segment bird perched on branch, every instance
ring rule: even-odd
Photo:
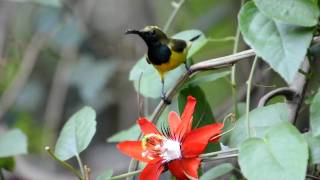
[[[146,59],[148,63],[153,65],[158,72],[159,73],[162,85],[162,98],[164,102],[169,104],[171,102],[165,97],[164,86],[164,77],[167,72],[176,68],[183,63],[184,63],[187,70],[190,71],[186,61],[188,51],[191,46],[191,42],[199,38],[200,36],[199,34],[188,41],[177,39],[168,38],[166,34],[162,30],[156,26],[147,26],[141,30],[132,30],[130,29],[126,31],[126,34],[136,34],[140,36],[145,42],[148,48],[147,58]]]

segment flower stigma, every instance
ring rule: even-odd
[[[142,142],[142,146],[144,150],[142,153],[142,156],[147,158],[151,160],[161,157],[164,163],[165,162],[169,162],[169,161],[181,158],[181,150],[180,146],[181,144],[179,141],[170,139],[164,136],[156,134],[148,134],[143,137]]]

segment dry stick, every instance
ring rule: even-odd
[[[261,107],[265,105],[270,99],[276,96],[282,95],[286,96],[289,113],[289,117],[288,118],[289,122],[294,123],[295,123],[297,117],[298,111],[301,105],[304,95],[308,81],[308,80],[305,75],[299,72],[298,72],[295,77],[292,84],[291,84],[289,88],[286,87],[277,89],[270,92],[261,98],[258,106]],[[310,68],[309,62],[307,57],[306,57],[303,62],[300,69],[304,72],[307,73],[309,72]]]
[[[0,103],[0,122],[5,114],[10,108],[14,103],[20,92],[27,82],[28,79],[31,74],[38,56],[40,52],[44,47],[47,41],[48,37],[43,34],[39,33],[36,33],[32,38],[27,48],[22,60],[19,71],[17,73],[13,81],[9,86],[4,92],[1,98]]]
[[[182,75],[181,76],[171,90],[165,95],[169,101],[171,101],[176,93],[177,93],[180,87],[192,76],[199,72],[203,71],[216,69],[232,65],[233,64],[250,57],[255,56],[255,52],[251,49],[250,50],[246,50],[235,54],[203,61],[195,64],[190,67],[190,71]],[[155,125],[161,114],[164,110],[166,108],[167,104],[162,100],[155,109],[151,117],[151,123],[152,121]],[[132,159],[130,163],[129,170],[129,172],[134,171],[137,169],[137,164],[138,164],[136,160]],[[126,179],[130,179],[132,178],[128,178]]]

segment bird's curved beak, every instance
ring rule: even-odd
[[[142,33],[138,30],[129,29],[127,30],[126,30],[125,34],[136,34],[140,35]]]

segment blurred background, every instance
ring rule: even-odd
[[[91,106],[97,111],[97,133],[88,149],[81,154],[84,162],[90,166],[94,177],[108,169],[113,168],[117,174],[126,170],[130,159],[120,154],[113,143],[107,143],[106,139],[121,130],[125,130],[134,124],[138,116],[139,109],[137,101],[137,93],[128,78],[131,69],[137,61],[146,51],[146,47],[143,41],[135,36],[125,36],[124,31],[129,28],[140,29],[147,25],[155,25],[163,27],[173,10],[172,1],[168,0],[155,1],[148,0],[0,0],[0,120],[1,132],[13,128],[20,128],[28,137],[28,145],[29,155],[16,157],[16,170],[12,173],[6,173],[6,176],[15,179],[73,179],[70,173],[59,167],[44,151],[44,146],[49,145],[53,146],[62,126],[71,115],[85,105]],[[235,35],[240,1],[230,0],[186,0],[179,11],[168,31],[169,36],[186,29],[200,29],[208,38],[223,38]],[[231,109],[231,95],[230,77],[226,76],[210,83],[205,83],[200,86],[205,93],[217,118],[223,118]],[[260,86],[258,90],[254,90],[252,107],[256,106],[257,98],[284,82],[277,76],[265,76],[273,72],[264,64],[260,62],[256,71],[260,72],[255,78],[254,88]],[[194,57],[194,61],[199,61],[221,56],[232,54],[234,41],[223,42],[210,42]],[[242,62],[237,69],[239,103],[245,98],[245,81],[250,70],[249,62]],[[160,99],[148,99],[146,114],[150,114]],[[240,43],[240,50],[246,49],[244,43]]]

